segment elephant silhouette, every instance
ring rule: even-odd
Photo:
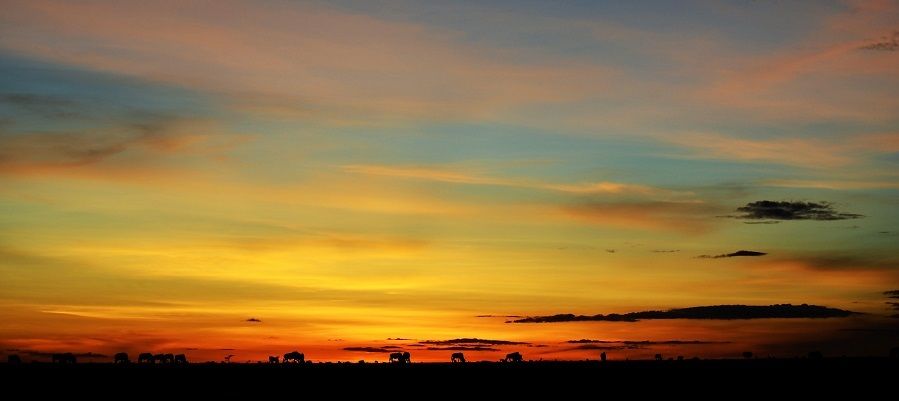
[[[268,360],[270,364],[278,364],[279,362],[279,357],[277,356],[270,356],[269,355]]]
[[[456,362],[462,363],[466,362],[464,356],[465,355],[461,352],[456,352],[451,355],[451,362],[455,363]]]
[[[305,362],[305,358],[303,353],[296,351],[295,351],[284,354],[282,359],[284,363],[292,362],[301,363],[301,364]]]
[[[522,362],[523,358],[521,354],[518,352],[514,352],[506,355],[506,357],[502,360],[505,362]]]
[[[189,363],[187,359],[185,354],[178,354],[174,356],[173,362],[176,364],[185,364],[185,365]]]
[[[655,360],[658,361],[662,361],[663,359],[663,358],[662,354],[655,354]]]
[[[409,352],[394,352],[389,355],[389,362],[398,363],[411,363],[411,356]]]
[[[11,365],[21,364],[21,359],[19,355],[15,354],[9,354],[7,358],[7,363]]]
[[[119,352],[114,355],[114,364],[126,364],[130,363],[130,360],[128,354],[124,352]]]
[[[154,364],[155,363],[155,359],[153,354],[151,353],[142,353],[140,354],[139,354],[137,362],[140,363]]]
[[[75,356],[71,353],[54,353],[51,359],[53,363],[64,364],[75,364],[77,361]]]
[[[161,364],[174,364],[174,355],[172,354],[157,354],[152,357],[156,360],[155,361]]]
[[[606,362],[607,358],[607,356],[605,352],[603,352],[600,354],[600,358],[602,362]]]

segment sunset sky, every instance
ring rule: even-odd
[[[819,349],[827,354],[880,355],[899,343],[899,323],[887,292],[899,286],[899,1],[730,1],[726,2],[470,1],[0,1],[0,352],[42,361],[52,351],[111,355],[120,351],[186,353],[191,360],[256,360],[298,349],[314,360],[386,360],[386,351],[405,349],[415,361],[449,360],[449,347],[464,348],[469,359],[495,359],[518,350],[528,359],[597,358],[603,344],[613,358],[657,354],[731,358],[748,349],[762,355],[795,356]],[[724,304],[768,305],[785,303],[821,305],[865,314],[826,319],[674,320],[619,322],[504,323],[516,316],[617,313]],[[528,343],[429,343],[460,338]],[[581,338],[614,343],[570,343]]]

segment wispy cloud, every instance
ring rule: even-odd
[[[684,134],[667,136],[663,139],[675,145],[691,150],[687,157],[706,159],[713,159],[773,163],[813,168],[835,168],[866,160],[873,154],[886,154],[899,150],[899,134],[882,134],[848,135],[835,140],[796,138],[759,139],[728,136],[717,134]]]
[[[458,339],[442,340],[429,340],[421,341],[420,344],[439,345],[520,345],[529,344],[526,342],[521,342],[502,340],[498,340],[474,338],[456,338]]]
[[[891,35],[887,36],[883,36],[877,40],[864,44],[858,48],[864,50],[883,51],[894,51],[899,50],[899,31],[894,31]]]
[[[357,165],[345,165],[340,168],[348,173],[411,179],[462,184],[501,186],[525,188],[562,192],[574,194],[643,194],[666,193],[671,192],[662,189],[636,184],[609,182],[599,182],[575,184],[559,184],[517,179],[494,177],[447,167],[423,166]]]
[[[299,3],[275,3],[262,8],[239,2],[223,2],[212,9],[199,4],[180,4],[176,14],[167,2],[131,3],[109,8],[101,3],[70,3],[40,0],[9,4],[1,18],[0,45],[8,50],[72,65],[223,94],[236,109],[270,117],[309,118],[341,124],[366,123],[395,118],[426,118],[487,117],[521,106],[583,99],[600,90],[613,74],[608,68],[570,60],[527,62],[511,57],[496,57],[496,52],[456,40],[458,33],[418,23],[342,11],[337,7]]]
[[[391,346],[379,347],[374,347],[365,346],[361,347],[346,347],[342,350],[355,352],[378,353],[389,353],[396,352],[400,348]]]
[[[95,129],[69,132],[6,132],[9,128],[0,127],[0,174],[90,176],[97,176],[111,178],[124,174],[161,173],[166,171],[166,159],[179,155],[186,156],[198,156],[204,159],[220,161],[227,152],[248,141],[250,136],[224,134],[219,126],[211,121],[153,114],[132,116],[128,121],[112,121],[111,125]],[[188,173],[181,168],[180,173]]]
[[[698,233],[706,231],[711,228],[715,211],[721,210],[719,206],[699,201],[649,201],[619,202],[597,201],[585,201],[568,205],[562,207],[563,211],[569,216],[585,223],[640,230],[657,229]]]
[[[512,323],[550,323],[582,321],[636,322],[640,320],[665,319],[733,320],[746,319],[785,318],[823,318],[846,317],[856,313],[851,311],[821,306],[804,304],[800,305],[782,304],[764,306],[744,305],[725,305],[703,306],[673,309],[662,311],[650,311],[632,312],[621,314],[609,314],[585,315],[563,314],[529,317],[512,321]]]

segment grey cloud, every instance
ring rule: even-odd
[[[762,200],[748,203],[744,206],[735,209],[742,214],[734,216],[728,216],[734,218],[754,220],[768,219],[773,220],[816,220],[825,221],[854,219],[866,217],[860,214],[841,212],[834,209],[833,203],[827,202],[778,201]]]
[[[563,314],[529,317],[512,321],[512,323],[556,323],[580,321],[595,321],[636,322],[640,320],[671,319],[726,320],[776,318],[824,318],[847,317],[858,313],[846,310],[821,306],[804,304],[800,305],[782,304],[764,306],[744,305],[725,305],[701,306],[666,310],[662,311],[644,311],[621,314],[609,314],[585,315]]]
[[[721,258],[742,257],[754,257],[767,255],[767,253],[755,251],[745,250],[740,250],[735,252],[726,254],[712,255],[701,255],[697,258],[706,258],[717,259]]]
[[[884,36],[877,40],[867,44],[859,47],[859,49],[863,50],[882,51],[895,51],[899,50],[899,31],[894,31],[891,36]]]

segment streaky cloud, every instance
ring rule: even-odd
[[[429,340],[421,341],[420,344],[439,345],[472,345],[476,344],[485,345],[525,345],[529,343],[525,342],[521,342],[501,340],[484,339],[474,338],[456,338],[458,339],[442,340]]]
[[[733,253],[714,255],[701,255],[696,258],[717,259],[723,258],[742,257],[754,257],[768,255],[764,252],[753,251],[747,250],[739,250]]]
[[[846,310],[821,306],[804,304],[800,305],[784,304],[762,306],[746,305],[723,305],[705,306],[671,309],[663,311],[644,311],[619,314],[576,315],[572,314],[561,314],[529,317],[510,321],[514,323],[549,323],[589,321],[636,322],[642,320],[684,319],[709,320],[732,320],[778,318],[823,318],[846,317],[859,313]]]

